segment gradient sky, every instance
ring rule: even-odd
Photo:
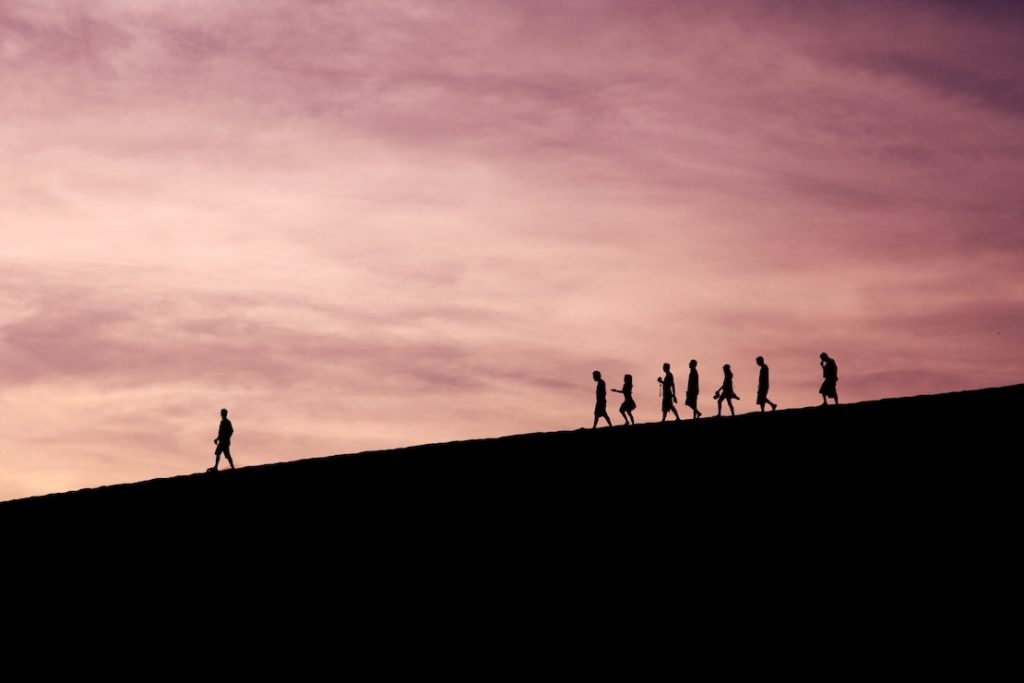
[[[753,408],[757,354],[767,356],[775,400],[785,408],[816,404],[821,350],[837,358],[844,402],[1024,382],[1024,6],[1007,2],[858,2],[446,1],[0,0],[0,499],[196,471],[210,466],[219,408],[229,407],[238,434],[233,447],[240,465],[417,443],[590,425],[595,368],[615,385],[625,371],[635,375],[640,421],[659,418],[656,380],[666,359],[682,378],[689,358],[700,359],[705,413],[725,362],[733,364],[742,412]]]

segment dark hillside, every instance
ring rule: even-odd
[[[637,534],[653,529],[682,533],[741,519],[752,527],[772,519],[802,526],[851,524],[897,513],[906,522],[950,514],[958,504],[970,502],[973,508],[1005,503],[986,494],[1009,482],[1001,481],[1016,456],[1024,384],[1003,388],[690,421],[523,435],[321,458],[99,488],[0,503],[0,518],[29,520],[48,515],[230,519],[249,525],[299,519],[304,524],[367,528],[386,523],[421,525],[442,521],[459,526],[498,524],[545,533],[556,524],[633,525]]]
[[[92,595],[98,609],[112,601],[135,603],[156,619],[176,611],[173,605],[154,611],[150,603],[166,591],[190,615],[213,607],[212,595],[225,596],[222,608],[264,625],[271,614],[284,613],[279,629],[308,628],[325,614],[372,633],[390,633],[411,618],[418,637],[450,638],[443,626],[453,613],[469,642],[518,643],[535,635],[562,652],[574,632],[588,632],[614,648],[634,635],[643,647],[666,653],[692,642],[717,666],[873,671],[893,651],[913,660],[946,661],[934,648],[997,643],[999,617],[1016,563],[1019,427],[1024,385],[1003,388],[689,422],[518,436],[307,460],[45,496],[0,504],[11,587],[53,574],[55,587],[70,601]],[[978,661],[971,656],[961,665],[974,671]]]

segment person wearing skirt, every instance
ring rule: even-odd
[[[636,409],[636,404],[632,396],[633,388],[633,379],[631,374],[625,374],[622,389],[612,389],[612,391],[623,394],[623,401],[618,410],[623,417],[626,425],[635,424],[635,419],[631,412]]]
[[[692,359],[689,363],[690,369],[688,379],[685,398],[685,405],[692,409],[694,419],[701,417],[702,413],[697,408],[697,401],[699,393],[699,377],[697,369],[697,361]]]
[[[718,404],[718,416],[721,416],[722,406],[723,401],[727,402],[731,415],[735,416],[734,408],[732,402],[733,399],[739,400],[739,398],[735,393],[733,387],[733,375],[730,364],[725,364],[723,367],[724,378],[721,387],[715,392],[714,397]]]
[[[822,368],[824,380],[819,390],[823,400],[822,406],[827,405],[827,399],[830,398],[834,399],[835,404],[838,405],[837,383],[838,379],[838,374],[837,365],[834,359],[830,358],[825,352],[820,353],[820,364]]]

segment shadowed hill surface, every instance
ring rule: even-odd
[[[499,649],[489,666],[550,667],[550,654],[572,658],[572,672],[587,662],[635,675],[638,668],[675,669],[814,671],[864,671],[920,670],[925,662],[973,675],[1012,635],[1001,619],[1016,571],[1017,436],[1023,386],[678,423],[518,436],[309,460],[54,495],[0,504],[8,569],[27,576],[7,581],[15,592],[49,570],[61,575],[47,590],[96,599],[90,618],[121,599],[157,620],[179,611],[197,624],[209,615],[290,633],[331,634],[342,622],[385,644],[394,658],[409,639],[456,659]]]
[[[1006,640],[991,629],[984,610],[1004,603],[1016,548],[1017,436],[1023,386],[716,419],[528,435],[323,458],[45,496],[0,504],[0,524],[11,569],[25,572],[27,585],[41,573],[57,569],[73,594],[140,601],[132,580],[204,605],[221,586],[231,614],[251,609],[257,624],[276,609],[294,615],[281,624],[302,624],[305,609],[363,624],[381,621],[379,633],[388,633],[410,613],[423,617],[416,633],[435,633],[453,612],[472,639],[485,640],[512,624],[561,650],[573,633],[592,629],[614,651],[622,633],[635,632],[645,646],[675,652],[681,639],[710,652],[715,667],[737,658],[761,669],[767,661],[804,662],[818,674],[812,655],[835,662],[861,662],[869,642],[876,652],[905,651],[915,637],[929,658],[937,643]]]
[[[552,525],[586,517],[588,525],[638,523],[646,530],[677,531],[686,525],[744,519],[752,526],[769,517],[782,520],[791,514],[801,525],[821,523],[822,514],[836,523],[863,521],[948,500],[949,495],[981,500],[1010,455],[1004,444],[1015,444],[1024,384],[1011,387],[756,414],[671,423],[523,435],[322,458],[84,490],[0,503],[0,518],[67,515],[195,516],[254,524],[301,518],[304,525],[332,522],[348,527],[387,524],[430,525],[432,521],[468,526],[495,523],[547,533]]]

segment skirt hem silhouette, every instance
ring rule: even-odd
[[[825,380],[822,384],[818,392],[828,398],[837,398],[836,380]]]

